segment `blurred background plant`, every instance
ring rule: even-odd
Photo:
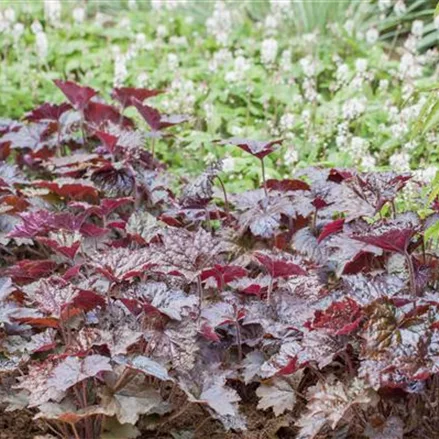
[[[433,178],[439,158],[437,125],[414,132],[423,107],[434,98],[428,96],[438,85],[437,52],[438,22],[433,13],[436,2],[428,0],[330,1],[288,1],[199,2],[179,0],[62,2],[58,0],[24,2],[2,1],[0,20],[0,116],[16,118],[44,101],[61,101],[62,97],[52,86],[52,79],[67,78],[107,91],[106,98],[114,85],[168,89],[168,93],[152,101],[162,112],[189,114],[191,122],[184,125],[170,147],[159,143],[158,155],[180,174],[197,173],[213,158],[225,157],[230,186],[246,188],[258,182],[258,171],[244,155],[214,145],[212,141],[223,137],[236,136],[263,139],[281,137],[286,140],[278,155],[266,162],[268,177],[287,177],[295,169],[313,164],[401,170],[416,169],[419,179]]]

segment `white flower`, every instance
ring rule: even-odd
[[[278,26],[278,22],[277,18],[273,15],[267,15],[264,22],[264,27],[268,35],[269,34],[275,34]]]
[[[270,66],[275,62],[278,50],[278,44],[276,40],[271,38],[270,39],[266,39],[262,42],[261,51],[261,62],[267,66]]]
[[[293,165],[297,162],[299,158],[297,150],[292,147],[290,147],[286,152],[284,156],[284,158],[285,164],[290,166]]]
[[[236,160],[232,157],[229,156],[229,157],[224,158],[222,163],[223,165],[223,171],[226,172],[233,172],[235,168],[236,162]]]
[[[304,58],[300,59],[299,63],[301,66],[305,75],[305,76],[310,77],[314,76],[316,72],[316,64],[312,57],[309,56]]]
[[[24,32],[25,28],[25,27],[22,23],[18,22],[13,26],[12,34],[15,41],[16,43],[20,39]]]
[[[392,169],[398,171],[405,171],[410,170],[410,166],[409,162],[410,158],[408,154],[409,153],[401,152],[400,153],[396,153],[391,156],[389,160],[389,163]]]
[[[422,20],[414,20],[412,24],[411,33],[415,36],[419,38],[423,36],[424,26],[424,24]]]
[[[367,67],[368,63],[366,59],[361,58],[356,60],[355,65],[356,70],[360,73],[364,73],[367,69]]]
[[[78,8],[74,8],[72,12],[73,20],[74,20],[76,24],[80,24],[84,22],[85,21],[86,13],[85,9],[81,7],[76,7]]]
[[[244,129],[238,126],[231,126],[230,129],[231,134],[234,136],[238,136],[242,135]]]
[[[438,170],[439,169],[435,166],[429,166],[429,167],[422,169],[417,170],[413,172],[415,180],[417,180],[427,184],[431,183],[435,177]]]
[[[292,54],[291,50],[287,49],[282,52],[280,62],[280,67],[283,72],[289,72],[291,71],[293,66],[292,64],[291,57],[292,59]]]
[[[209,63],[208,67],[211,72],[213,72],[217,71],[220,67],[225,65],[225,64],[230,62],[233,58],[232,54],[228,49],[222,48],[221,49],[213,54],[213,57]]]
[[[369,154],[365,154],[361,159],[361,167],[365,169],[366,170],[373,170],[376,166],[376,158]]]
[[[129,9],[134,10],[137,8],[137,4],[136,0],[128,0],[128,5]]]
[[[280,119],[279,124],[281,130],[283,131],[287,131],[292,129],[294,125],[295,121],[295,117],[293,114],[289,113],[285,113]]]
[[[239,80],[239,76],[238,76],[237,72],[233,71],[227,71],[224,78],[226,82],[236,82]]]
[[[368,44],[375,44],[378,40],[379,36],[379,32],[378,29],[374,28],[370,28],[366,33],[366,40]]]
[[[158,25],[156,31],[158,39],[159,38],[163,38],[167,36],[168,34],[168,30],[165,25]]]
[[[387,90],[389,86],[389,80],[385,79],[383,79],[379,81],[379,90],[383,92]]]
[[[177,7],[186,3],[186,0],[151,0],[151,5],[154,9],[158,10],[162,9],[171,10],[178,8]]]
[[[61,19],[61,12],[62,8],[61,1],[57,0],[44,0],[44,10],[45,18],[52,26],[57,27],[60,25]]]
[[[16,17],[15,10],[11,8],[8,8],[3,11],[3,15],[5,20],[12,24],[13,23],[16,21]]]
[[[171,70],[175,70],[177,69],[179,65],[179,61],[178,56],[174,53],[169,53],[167,57],[167,59],[168,65]]]
[[[38,32],[36,35],[36,42],[35,40],[36,46],[36,51],[39,58],[44,61],[47,57],[48,53],[48,40],[46,34],[43,32]]]
[[[397,16],[401,16],[404,15],[407,9],[407,8],[403,0],[399,0],[395,3],[394,7],[394,11]]]
[[[365,98],[353,98],[348,100],[343,104],[342,109],[342,114],[344,119],[348,120],[352,120],[358,117],[364,113],[366,109],[366,105]]]
[[[148,76],[145,72],[141,73],[140,73],[137,79],[138,87],[145,87],[147,86]]]
[[[139,48],[145,45],[146,41],[146,35],[143,33],[137,33],[136,36],[136,43],[135,43]]]
[[[390,7],[392,3],[392,1],[390,0],[379,0],[378,3],[378,4],[380,11],[384,11]]]
[[[276,13],[284,13],[289,10],[291,5],[291,1],[289,0],[270,0],[270,3],[272,11]]]
[[[232,17],[231,13],[226,6],[225,2],[216,0],[213,13],[211,17],[207,19],[206,24],[206,28],[209,34],[213,35],[218,43],[224,46],[227,44],[228,38],[232,28]]]
[[[131,21],[129,17],[124,17],[118,21],[118,27],[123,28],[130,29],[131,27]]]
[[[31,29],[34,34],[38,34],[38,33],[43,31],[43,28],[41,24],[38,20],[34,20],[31,26]]]
[[[123,85],[128,75],[128,73],[126,65],[126,58],[122,53],[121,55],[120,50],[118,47],[115,49],[114,72],[114,86],[119,87]]]
[[[339,83],[345,83],[348,81],[350,73],[349,67],[347,64],[343,63],[344,64],[340,64],[337,68],[336,74],[336,78]]]
[[[404,79],[405,77],[412,78],[416,78],[422,76],[422,67],[418,63],[416,58],[413,54],[409,53],[404,53],[400,60],[399,71],[401,79]]]

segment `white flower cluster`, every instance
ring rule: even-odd
[[[214,52],[213,56],[208,65],[209,69],[212,73],[217,71],[223,66],[229,63],[233,60],[233,56],[229,49],[223,48],[221,48],[221,49],[215,52]]]
[[[291,72],[293,68],[292,59],[292,51],[289,49],[285,49],[282,53],[280,59],[279,65],[282,72],[286,73]]]
[[[313,102],[318,99],[318,95],[316,85],[316,80],[315,76],[317,71],[317,64],[315,60],[309,55],[308,57],[302,58],[299,63],[303,71],[305,77],[302,84],[303,90],[303,94],[306,101]]]
[[[284,17],[288,17],[292,15],[293,11],[292,7],[291,6],[291,0],[270,0],[271,12],[275,17],[283,18]]]
[[[392,170],[399,171],[406,171],[410,170],[410,157],[408,153],[406,152],[400,152],[392,155],[389,160],[389,165],[391,166]]]
[[[31,28],[32,31],[35,35],[35,49],[40,62],[45,62],[48,55],[49,45],[47,36],[40,22],[36,20],[32,23]]]
[[[151,0],[151,5],[153,9],[158,10],[167,10],[169,11],[174,9],[187,3],[186,0]]]
[[[206,22],[206,26],[208,33],[212,35],[220,45],[226,46],[228,41],[229,36],[232,29],[232,16],[231,12],[223,1],[217,1],[214,6],[214,10],[212,16],[208,18]]]
[[[294,147],[290,146],[287,150],[284,155],[284,161],[287,166],[291,166],[295,165],[298,161],[299,160],[299,156],[297,151]]]
[[[118,46],[113,47],[114,59],[114,78],[113,83],[115,87],[122,87],[128,75],[127,65],[127,58],[125,54],[123,54]]]
[[[273,67],[277,56],[278,50],[278,42],[273,38],[263,40],[261,47],[261,62],[268,68]]]
[[[366,109],[366,102],[367,102],[365,97],[357,98],[359,97],[355,97],[348,100],[343,104],[342,109],[342,115],[343,119],[350,121],[356,119],[364,113]]]
[[[239,82],[244,80],[246,76],[247,71],[251,68],[251,61],[246,58],[242,55],[238,55],[234,60],[233,65],[233,70],[227,71],[224,79],[228,82]]]
[[[378,41],[379,37],[379,30],[376,28],[371,28],[367,30],[366,35],[365,34],[366,41],[369,45],[373,45],[374,44]]]
[[[82,24],[85,20],[86,16],[86,12],[85,8],[81,7],[77,7],[73,9],[72,14],[73,19],[76,24]]]
[[[294,114],[290,113],[284,113],[280,119],[279,123],[279,127],[281,131],[281,132],[285,132],[290,131],[293,129],[296,119]]]
[[[57,0],[44,0],[44,15],[47,22],[54,27],[59,27],[61,24],[61,18],[62,6],[61,1]]]
[[[0,11],[0,33],[4,33],[7,32],[11,30],[13,25],[16,21],[16,17],[15,12],[12,8],[8,8],[3,11]]]

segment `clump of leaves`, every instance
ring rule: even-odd
[[[437,250],[425,233],[437,219],[434,209],[428,217],[386,209],[404,189],[408,175],[360,173],[350,170],[309,169],[301,174],[307,179],[265,180],[263,160],[280,143],[233,139],[223,142],[240,147],[262,161],[262,189],[227,195],[221,180],[221,166],[216,162],[178,191],[175,182],[145,145],[145,139],[168,139],[160,133],[183,121],[183,117],[168,117],[142,102],[162,91],[126,88],[113,90],[118,107],[102,102],[95,90],[69,82],[55,82],[70,102],[56,106],[47,102],[4,130],[0,142],[8,145],[6,161],[0,165],[0,372],[3,410],[30,409],[57,437],[98,439],[105,430],[135,438],[140,418],[156,429],[177,417],[182,405],[198,404],[228,430],[241,431],[248,427],[241,400],[256,388],[255,410],[272,411],[273,416],[289,415],[301,438],[315,438],[336,431],[348,436],[384,437],[394,424],[393,438],[408,433],[421,436],[431,430],[435,404],[425,403],[419,413],[413,410],[415,401],[432,401],[437,388],[439,365],[439,308]],[[126,107],[135,106],[152,130],[145,134],[121,113]],[[213,183],[221,182],[222,195],[218,198]],[[164,422],[151,424],[159,416]]]

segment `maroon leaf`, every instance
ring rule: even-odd
[[[61,118],[62,114],[73,108],[69,103],[55,104],[45,103],[40,106],[36,108],[26,115],[25,120],[32,122],[37,122],[47,120],[54,121],[58,122]]]
[[[184,116],[179,115],[173,116],[165,116],[161,114],[158,110],[151,107],[147,105],[144,105],[139,101],[135,99],[131,99],[132,104],[133,104],[150,127],[152,131],[160,131],[164,129],[183,122],[188,119]]]
[[[46,188],[55,193],[61,197],[76,199],[96,198],[98,194],[97,190],[92,183],[86,180],[73,179],[69,178],[62,178],[52,181],[39,181],[34,183],[37,187]]]
[[[120,125],[126,128],[133,128],[134,126],[132,120],[124,116],[122,116],[118,110],[112,106],[98,102],[89,102],[84,109],[84,117],[86,121],[94,127],[100,128],[106,125],[110,122],[116,125]]]
[[[286,278],[291,276],[300,275],[307,275],[306,271],[296,264],[286,260],[278,258],[276,258],[264,253],[255,253],[254,255],[258,262],[264,266],[268,272],[273,278],[282,277]]]
[[[46,276],[54,271],[57,266],[56,262],[48,260],[23,260],[18,262],[14,265],[10,267],[5,270],[5,274],[13,278],[16,283],[25,283],[30,282],[36,279]]]
[[[365,232],[352,235],[352,238],[380,248],[385,251],[401,253],[402,254],[406,253],[411,240],[418,231],[417,217],[411,217],[402,216],[392,221],[384,221],[374,224]]]
[[[223,289],[225,285],[231,282],[236,279],[241,278],[247,275],[247,270],[241,267],[237,266],[227,265],[223,265],[215,264],[212,268],[205,270],[201,274],[201,278],[203,281],[212,277],[214,277],[217,283],[218,289]]]
[[[107,149],[109,153],[114,153],[118,141],[118,137],[102,131],[96,130],[95,134],[103,143]]]
[[[345,220],[343,219],[339,219],[331,222],[325,225],[322,230],[318,238],[318,243],[319,243],[329,236],[342,231]]]
[[[260,141],[238,138],[234,137],[229,139],[218,142],[222,145],[227,145],[229,144],[237,146],[245,151],[258,158],[261,159],[275,150],[275,146],[283,143],[283,139],[276,140],[272,141]]]
[[[114,88],[111,95],[113,99],[117,100],[122,106],[122,108],[126,108],[130,106],[134,105],[132,101],[134,99],[141,103],[148,98],[156,96],[160,94],[164,93],[164,90],[150,89],[141,88],[125,87],[120,88]]]
[[[294,179],[285,179],[281,180],[271,179],[266,180],[266,185],[268,189],[282,192],[302,190],[309,191],[311,187],[303,181]]]
[[[355,301],[349,298],[346,298],[341,301],[332,303],[325,311],[316,310],[314,319],[310,324],[310,328],[315,329],[322,329],[333,335],[346,335],[356,330],[359,326],[363,317],[360,306]]]
[[[84,109],[92,98],[98,93],[95,90],[89,87],[79,85],[71,81],[67,81],[55,80],[54,82],[56,85],[64,94],[70,102],[75,108],[75,109],[80,111]]]

